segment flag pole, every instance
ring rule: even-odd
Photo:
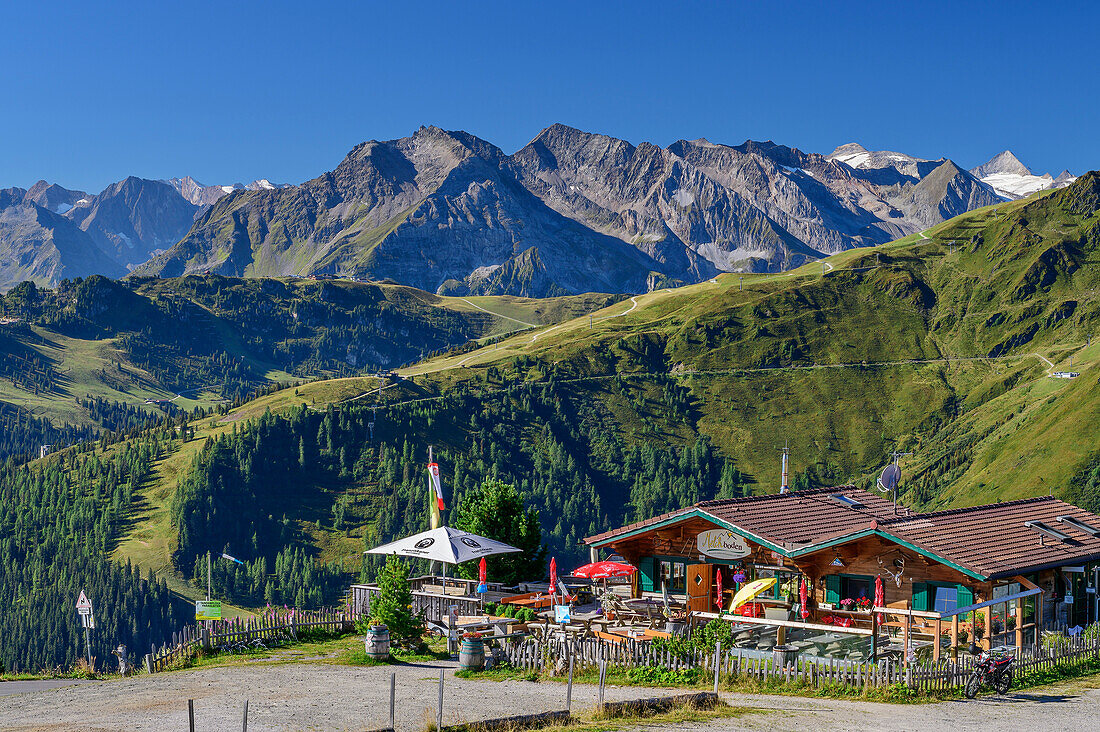
[[[429,524],[431,528],[435,528],[433,525],[434,510],[433,510],[435,498],[430,468],[429,466],[428,483],[429,489],[428,493],[429,503]],[[436,561],[432,559],[429,569],[429,573],[434,577],[436,570]],[[429,445],[428,466],[434,461],[433,452],[433,447]],[[444,595],[446,594],[445,581],[445,564],[443,564],[443,583]]]

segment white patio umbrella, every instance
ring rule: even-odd
[[[388,555],[393,554],[442,562],[444,566],[444,580],[446,576],[446,564],[456,564],[490,555],[523,551],[505,543],[450,527],[441,527],[419,533],[366,551],[365,553]]]

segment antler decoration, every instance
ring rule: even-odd
[[[895,564],[898,568],[896,572],[891,570],[890,567],[883,562],[881,557],[876,557],[881,571],[889,575],[894,581],[897,587],[900,588],[902,584],[902,576],[904,572],[904,557],[900,557],[895,560]]]

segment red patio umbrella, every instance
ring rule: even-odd
[[[875,582],[874,606],[879,607],[885,607],[884,588],[881,576],[877,576]],[[879,612],[878,617],[879,624],[883,621],[883,614]]]
[[[573,572],[573,576],[591,579],[601,579],[630,576],[637,571],[637,567],[624,563],[608,561],[587,564],[577,569]]]
[[[803,620],[805,620],[809,617],[810,613],[808,606],[808,592],[807,581],[804,576],[801,581],[799,590],[800,610],[800,614]]]
[[[718,612],[721,613],[723,604],[723,596],[722,575],[720,567],[716,573],[717,600]]]

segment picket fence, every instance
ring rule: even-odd
[[[144,658],[146,671],[153,673],[166,669],[193,656],[201,648],[212,649],[242,642],[249,643],[257,640],[275,642],[289,638],[297,641],[299,632],[308,629],[320,629],[338,632],[351,630],[354,624],[349,614],[344,610],[300,611],[291,609],[271,612],[258,617],[227,619],[189,625],[172,634],[172,639],[158,649],[155,644]]]
[[[971,674],[976,659],[966,655],[956,660],[904,664],[894,660],[869,662],[798,657],[794,662],[784,666],[773,658],[747,654],[741,649],[695,650],[687,654],[675,654],[650,641],[632,640],[618,642],[601,639],[527,639],[506,643],[503,650],[508,662],[516,669],[561,674],[567,671],[571,657],[575,671],[599,669],[601,665],[611,668],[658,667],[670,670],[697,669],[708,675],[715,673],[716,650],[719,678],[742,678],[760,681],[774,680],[811,686],[842,685],[860,690],[899,684],[921,691],[945,691],[962,688]],[[1058,647],[1016,651],[1016,677],[1037,671],[1045,671],[1100,658],[1100,638],[1064,637]]]

